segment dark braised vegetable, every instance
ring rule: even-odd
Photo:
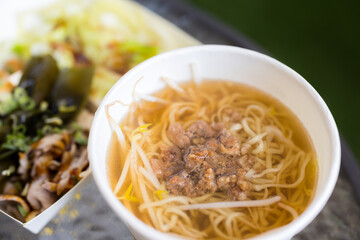
[[[5,160],[9,159],[13,159],[15,157],[16,160],[17,154],[18,156],[17,151],[13,150],[7,151],[9,150],[3,149],[1,149],[0,152],[0,171],[4,170],[5,169],[6,169],[6,164],[2,165]],[[5,168],[4,167],[5,165]]]
[[[53,57],[49,55],[44,56],[40,56],[32,57],[26,65],[24,72],[21,78],[19,86],[25,89],[29,96],[33,98],[36,104],[38,104],[42,101],[46,99],[50,93],[55,83],[59,73],[59,68],[58,70],[57,64]]]
[[[16,170],[18,166],[18,152],[14,150],[10,150],[2,149],[0,151],[0,192],[2,192],[6,181]]]
[[[0,111],[0,160],[4,165],[6,160],[11,159],[15,163],[18,159],[18,152],[24,152],[28,150],[31,144],[48,134],[60,132],[66,125],[85,105],[89,92],[94,69],[89,61],[83,61],[72,68],[63,69],[59,72],[56,61],[50,55],[42,56],[32,57],[26,65],[23,75],[20,82],[20,87],[16,87],[11,94],[6,100],[1,102]]]
[[[92,78],[94,71],[94,67],[81,65],[70,69],[62,69],[54,87],[52,90],[50,97],[51,109],[66,123],[73,119],[76,115],[84,106],[87,101],[90,89]]]
[[[0,142],[1,144],[4,140],[6,136],[6,135],[10,133],[12,128],[12,122],[13,122],[11,118],[7,117],[8,118],[1,118],[0,136]],[[0,159],[1,161],[1,157]]]
[[[12,92],[3,92],[0,99],[0,208],[22,221],[26,221],[30,212],[36,215],[48,207],[63,194],[74,186],[80,178],[80,173],[86,169],[88,165],[86,150],[88,132],[70,123],[86,104],[90,89],[94,68],[89,60],[83,54],[74,54],[76,62],[73,67],[59,70],[56,61],[50,55],[34,57],[27,63],[19,84]],[[64,148],[60,154],[59,149]]]

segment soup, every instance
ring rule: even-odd
[[[305,129],[295,115],[279,101],[263,92],[246,85],[225,81],[207,80],[198,85],[193,82],[177,85],[173,83],[145,100],[134,102],[129,106],[129,112],[117,128],[117,135],[114,135],[108,154],[108,173],[111,186],[119,200],[136,216],[149,225],[161,231],[196,239],[242,239],[252,237],[290,222],[301,214],[311,201],[315,188],[318,168],[315,150]]]

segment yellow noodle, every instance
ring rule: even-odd
[[[122,169],[109,173],[116,182],[112,184],[118,196],[122,196],[128,186],[133,185],[132,196],[139,199],[139,203],[123,199],[124,206],[133,212],[137,217],[158,230],[192,239],[242,239],[252,237],[271,229],[285,225],[302,213],[311,199],[314,190],[317,168],[316,155],[308,139],[300,123],[290,123],[295,119],[288,110],[274,99],[248,87],[226,82],[196,84],[192,82],[187,84],[179,85],[166,78],[165,82],[171,87],[152,96],[142,95],[147,101],[135,102],[130,105],[128,114],[119,126],[115,127],[112,118],[112,126],[124,149],[130,149],[127,154],[125,150],[120,154],[121,158],[115,160],[121,162]],[[223,122],[237,137],[241,144],[249,143],[251,147],[248,153],[253,157],[254,165],[245,176],[251,184],[251,188],[244,203],[252,203],[247,207],[228,207],[225,202],[231,201],[226,194],[218,192],[197,197],[175,196],[166,192],[166,182],[156,175],[151,166],[151,160],[162,161],[161,147],[174,145],[167,136],[168,125],[179,122],[185,129],[199,119],[212,123]],[[215,203],[222,208],[185,210],[191,206],[209,206],[208,203]],[[277,202],[256,207],[253,200],[260,200],[265,202],[278,196]],[[231,112],[237,112],[241,119],[237,122],[231,122]],[[147,131],[138,131],[139,127],[147,124],[153,124]],[[163,192],[158,197],[158,188]]]

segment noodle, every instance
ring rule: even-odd
[[[230,201],[225,202],[215,203],[208,203],[198,204],[184,205],[179,207],[179,209],[187,210],[198,209],[211,209],[226,208],[247,207],[264,206],[272,204],[276,202],[280,201],[281,198],[278,196],[277,196],[267,199],[260,200],[242,201],[228,202]]]
[[[169,87],[153,95],[133,93],[133,97],[140,97],[141,101],[132,103],[129,107],[129,112],[122,122],[120,128],[111,117],[107,106],[107,116],[115,133],[109,156],[110,166],[119,166],[112,161],[120,161],[121,171],[109,169],[111,184],[115,194],[137,217],[158,230],[191,239],[242,239],[252,237],[277,227],[283,226],[299,216],[305,209],[311,200],[315,185],[317,170],[316,154],[304,128],[292,113],[275,99],[259,91],[246,86],[229,82],[201,81],[198,75],[196,66],[192,65],[193,82],[179,85],[168,78],[161,78]],[[239,151],[241,156],[238,160],[245,172],[243,182],[250,189],[245,194],[243,200],[230,199],[226,193],[218,191],[193,197],[182,195],[174,195],[168,188],[167,182],[158,174],[157,163],[162,161],[162,151],[174,145],[168,134],[169,127],[173,124],[181,124],[185,130],[200,119],[209,124],[220,123],[236,137],[241,145]],[[112,152],[120,152],[113,155],[121,158],[112,157]],[[122,149],[117,148],[119,142]]]

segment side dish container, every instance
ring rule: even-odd
[[[125,0],[118,0],[117,6],[121,5],[121,10],[132,14],[122,17],[128,21],[121,24],[140,24],[136,21],[142,20],[141,24],[146,24],[147,28],[152,28],[158,35],[162,42],[160,47],[161,51],[165,51],[176,48],[195,45],[200,45],[198,41],[164,19],[138,4],[134,2]],[[31,1],[15,0],[2,5],[0,12],[0,22],[7,22],[2,28],[0,35],[0,53],[2,53],[9,43],[17,40],[16,32],[17,28],[17,20],[25,14],[36,15],[38,11],[43,11],[48,8],[67,8],[68,12],[72,12],[79,8],[84,7],[88,4],[92,4],[92,1],[84,1],[80,0],[74,1],[66,1],[64,2],[56,0],[46,1],[37,0]],[[79,190],[89,182],[91,176],[87,176],[68,192],[64,195],[51,206],[34,218],[28,222],[23,223],[8,215],[10,221],[16,221],[24,227],[34,233],[39,233],[41,230],[59,211],[63,207],[68,203]],[[31,24],[47,24],[34,21]],[[145,31],[137,34],[149,34]],[[1,54],[0,61],[5,57]],[[7,214],[0,210],[1,213]],[[34,20],[34,17],[30,18]]]

